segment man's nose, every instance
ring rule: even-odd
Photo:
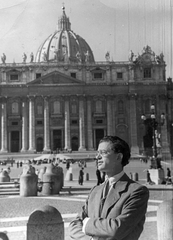
[[[97,153],[95,158],[97,159],[95,160],[98,160],[102,158],[100,153]]]

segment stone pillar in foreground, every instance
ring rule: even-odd
[[[172,200],[168,200],[161,203],[158,208],[157,213],[157,226],[158,240],[169,240],[173,239],[173,198]]]
[[[35,210],[30,216],[27,225],[27,240],[39,239],[50,240],[64,240],[64,223],[62,219],[61,213],[54,207],[48,205]]]

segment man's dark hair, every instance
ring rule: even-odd
[[[102,138],[99,143],[103,142],[107,142],[111,143],[112,147],[110,148],[116,153],[122,153],[123,155],[122,162],[122,166],[126,166],[129,163],[130,155],[131,157],[129,145],[123,140],[120,138],[116,136],[106,136]]]

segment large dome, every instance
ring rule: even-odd
[[[92,63],[94,62],[94,57],[91,48],[83,38],[76,34],[71,30],[71,24],[68,17],[66,15],[65,11],[65,7],[62,7],[63,13],[59,20],[58,21],[58,30],[55,31],[55,33],[51,34],[44,42],[39,48],[36,54],[36,58],[35,61],[38,62],[63,62],[67,63],[74,62],[79,62],[83,63],[87,62]]]

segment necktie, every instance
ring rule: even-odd
[[[100,200],[100,207],[99,214],[101,217],[101,213],[106,199],[106,198],[109,191],[109,181],[108,179],[105,183],[102,193],[102,198]]]
[[[107,195],[109,191],[109,181],[108,179],[105,183],[104,190],[103,188],[102,198],[106,199]]]

